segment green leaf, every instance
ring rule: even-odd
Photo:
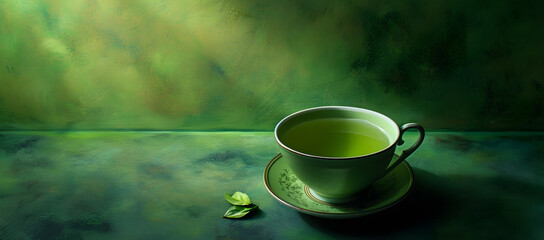
[[[225,193],[225,199],[234,206],[230,207],[224,215],[223,217],[225,218],[236,219],[241,218],[245,216],[253,210],[258,208],[258,206],[254,204],[252,204],[247,194],[240,192],[236,191],[231,197],[229,194]]]
[[[253,210],[258,208],[258,206],[256,205],[250,204],[252,205],[244,206],[233,206],[227,210],[223,217],[226,218],[236,219],[241,218],[245,216]]]
[[[248,195],[244,193],[240,192],[236,192],[231,196],[229,196],[226,192],[225,195],[225,199],[230,203],[233,205],[238,206],[246,206],[251,204],[251,202]]]

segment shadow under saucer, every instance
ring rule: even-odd
[[[343,236],[383,236],[407,231],[425,233],[430,231],[418,231],[422,229],[433,228],[433,220],[441,219],[444,214],[449,210],[447,196],[442,196],[441,192],[436,190],[434,184],[429,182],[436,181],[438,185],[441,181],[435,176],[419,169],[414,169],[415,176],[423,181],[414,183],[412,190],[404,200],[393,207],[384,210],[376,213],[349,219],[331,219],[313,216],[306,214],[300,214],[302,220],[315,229],[325,233]]]

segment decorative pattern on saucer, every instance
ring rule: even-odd
[[[325,202],[318,199],[311,194],[309,188],[300,181],[282,159],[280,153],[272,159],[265,169],[264,174],[264,181],[267,188],[271,195],[285,205],[303,213],[315,216],[327,218],[350,218],[363,216],[375,213],[386,209],[398,203],[409,193],[412,188],[414,180],[413,172],[409,164],[405,161],[393,170],[386,176],[376,182],[366,190],[355,200],[349,203],[335,204]]]

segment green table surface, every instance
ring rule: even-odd
[[[376,214],[356,219],[342,220],[321,219],[301,214],[281,204],[268,193],[263,182],[263,172],[267,164],[278,152],[272,132],[22,132],[0,132],[0,239],[455,239],[544,239],[544,132],[428,132],[423,145],[407,160],[415,172],[415,185],[409,196],[396,206]],[[236,191],[246,192],[261,209],[246,219],[234,220],[221,218],[231,204],[224,200],[224,194]],[[415,133],[408,133],[407,142],[415,140]]]

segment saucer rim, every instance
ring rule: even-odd
[[[273,157],[267,165],[264,171],[263,178],[265,186],[270,194],[277,200],[283,204],[300,212],[314,216],[320,217],[331,218],[352,218],[365,216],[377,213],[387,209],[397,204],[406,198],[412,190],[414,185],[415,179],[414,173],[412,167],[405,159],[401,164],[405,166],[409,173],[410,179],[409,188],[406,192],[389,204],[372,210],[366,211],[345,212],[339,213],[335,213],[319,211],[299,207],[292,204],[276,195],[272,190],[267,177],[272,166],[272,165],[282,157],[282,153],[278,153],[274,158]],[[399,157],[396,153],[394,157]]]

